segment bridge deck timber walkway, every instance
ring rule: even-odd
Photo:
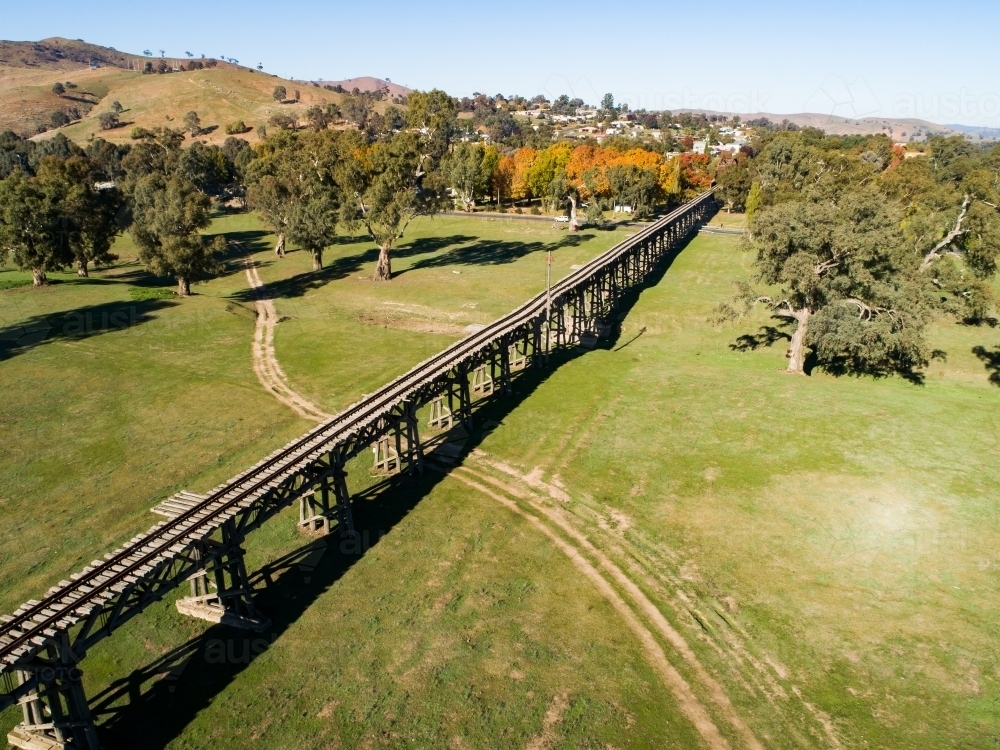
[[[373,450],[376,467],[396,472],[422,473],[425,458],[418,432],[417,410],[430,405],[430,426],[444,429],[460,423],[471,433],[474,403],[494,393],[510,393],[512,378],[525,367],[542,367],[551,348],[593,344],[613,328],[612,317],[625,292],[644,282],[662,260],[672,255],[717,207],[710,189],[589,262],[512,312],[435,355],[205,495],[182,491],[152,509],[166,519],[51,588],[42,599],[27,601],[11,615],[0,616],[0,711],[20,703],[24,720],[7,736],[11,745],[28,750],[97,749],[101,747],[83,688],[80,664],[91,647],[186,581],[192,592],[175,603],[181,612],[215,622],[262,631],[269,623],[255,608],[241,546],[249,533],[298,500],[301,526],[321,532],[355,533],[344,465],[353,457]]]

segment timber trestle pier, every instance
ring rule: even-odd
[[[182,491],[152,509],[165,520],[51,588],[42,599],[27,601],[11,615],[0,616],[0,711],[19,703],[24,719],[7,737],[11,745],[28,750],[100,749],[100,744],[83,688],[80,664],[90,648],[176,588],[189,583],[190,595],[177,600],[177,610],[195,617],[258,631],[268,627],[268,620],[255,609],[242,548],[248,534],[297,501],[300,527],[318,533],[355,534],[345,468],[348,460],[372,450],[376,468],[392,472],[423,473],[425,458],[419,435],[418,410],[429,406],[429,427],[444,430],[461,424],[471,435],[474,403],[486,395],[510,393],[512,380],[524,368],[543,367],[551,349],[575,346],[591,348],[617,324],[613,317],[624,294],[638,286],[716,209],[711,189],[591,261],[511,313],[439,353],[205,495]]]

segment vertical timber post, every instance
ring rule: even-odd
[[[240,545],[242,540],[238,533],[233,518],[228,518],[221,525],[222,542],[206,538],[202,555],[207,558],[204,568],[193,574],[192,578],[201,580],[201,593],[177,600],[176,607],[180,613],[211,622],[224,624],[239,628],[262,632],[270,626],[270,621],[259,613],[253,604],[251,587],[245,564],[245,552]],[[209,589],[212,584],[216,588],[213,593]]]
[[[344,468],[344,458],[340,450],[330,454],[333,467],[332,484],[334,495],[334,511],[338,524],[338,531],[341,537],[353,536],[355,532],[350,495],[346,480],[347,474]]]
[[[25,750],[101,750],[82,682],[82,671],[76,666],[79,660],[73,651],[68,633],[64,632],[47,640],[44,648],[45,658],[37,660],[27,669],[17,671],[19,686],[37,678],[38,684],[20,701],[23,721],[8,734],[7,739],[11,746]]]

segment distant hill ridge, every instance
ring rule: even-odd
[[[1000,139],[1000,130],[957,125],[943,125],[915,118],[864,117],[850,118],[832,114],[804,113],[785,114],[763,113],[744,114],[705,110],[677,110],[697,114],[729,116],[739,114],[743,122],[749,122],[763,118],[780,125],[785,120],[799,127],[816,127],[831,135],[868,135],[885,134],[897,142],[922,141],[933,135],[963,135],[971,141],[991,141]]]
[[[87,43],[82,40],[70,40],[54,36],[37,42],[0,40],[0,65],[30,68],[59,69],[72,69],[94,62],[103,66],[127,67],[129,59],[134,59],[138,55],[127,55],[111,48]]]
[[[47,70],[74,70],[84,66],[94,65],[127,69],[139,69],[145,60],[154,60],[159,58],[148,57],[141,54],[122,52],[110,47],[106,47],[79,40],[71,40],[59,37],[51,37],[37,42],[0,40],[0,66]],[[165,60],[184,62],[189,58],[185,56],[167,56]],[[243,67],[235,65],[216,59],[217,65],[221,67]]]
[[[356,88],[361,92],[373,92],[377,90],[388,89],[390,96],[395,97],[408,96],[413,89],[379,78],[367,76],[341,80],[302,81],[303,84],[309,84],[316,83],[321,86],[342,86],[345,91],[349,93]]]

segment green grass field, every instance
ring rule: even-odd
[[[94,650],[85,663],[87,686],[109,747],[222,747],[685,748],[698,746],[976,748],[1000,746],[996,492],[1000,390],[988,380],[1000,361],[996,330],[939,323],[931,343],[948,354],[930,367],[924,382],[784,375],[783,342],[742,353],[730,345],[770,322],[763,317],[720,330],[707,322],[712,309],[750,269],[735,237],[704,235],[694,240],[629,310],[616,341],[589,353],[569,352],[556,368],[518,380],[514,396],[485,406],[462,468],[372,489],[356,501],[361,549],[299,537],[290,512],[249,538],[249,563],[259,574],[259,604],[275,622],[262,640],[182,617],[165,601]],[[18,272],[0,271],[0,370],[4,384],[0,495],[3,510],[0,609],[8,610],[153,522],[147,508],[177,488],[207,489],[308,427],[261,388],[250,368],[253,306],[237,256],[222,277],[196,287],[191,300],[164,298],[134,264],[124,263],[83,283],[67,275],[44,291],[18,286]],[[374,248],[359,238],[345,238],[328,251],[325,270],[313,274],[304,253],[275,260],[272,239],[249,216],[233,215],[215,224],[253,252],[263,278],[279,293],[276,354],[295,389],[332,412],[544,288],[544,250],[554,248],[556,279],[625,235],[584,231],[578,239],[545,224],[444,217],[420,222],[403,242],[391,284],[372,283]],[[359,459],[349,468],[356,491],[379,482]],[[18,719],[7,711],[3,731]]]

